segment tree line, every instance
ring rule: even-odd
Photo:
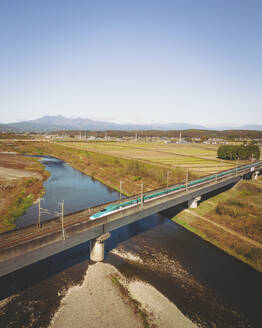
[[[80,135],[80,131],[84,137],[86,134],[87,136],[104,137],[106,131],[108,137],[135,137],[136,133],[140,137],[158,137],[179,138],[180,132],[183,138],[187,137],[192,138],[222,138],[235,140],[233,139],[237,138],[262,139],[262,131],[246,130],[230,130],[220,131],[210,130],[190,129],[187,130],[125,130],[109,130],[105,131],[77,130],[64,130],[54,131],[53,134],[63,135],[65,134],[74,136],[76,135]]]
[[[218,158],[224,159],[227,160],[238,160],[236,159],[242,160],[255,159],[259,159],[260,157],[260,150],[258,146],[256,145],[239,145],[241,146],[235,145],[223,145],[218,148],[217,154]]]

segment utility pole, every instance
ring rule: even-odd
[[[186,172],[186,191],[188,191],[188,169]]]
[[[143,193],[143,188],[144,190],[143,181],[141,184],[141,206],[143,209],[143,196],[144,198]]]
[[[120,179],[120,201],[121,201],[122,187],[122,181]]]
[[[39,198],[38,203],[38,227],[41,228],[41,203],[40,205],[41,198]]]
[[[169,180],[168,182],[169,175],[169,171],[167,171],[167,195],[168,193],[168,184]]]
[[[61,207],[61,214],[60,212],[61,217],[62,231],[62,239],[65,240],[64,224],[64,200],[60,203]]]

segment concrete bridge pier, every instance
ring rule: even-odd
[[[197,208],[198,204],[198,203],[201,199],[201,196],[197,196],[199,197],[195,197],[194,199],[188,201],[188,207],[191,208]]]
[[[104,260],[104,241],[111,237],[110,233],[107,233],[102,235],[97,238],[90,240],[90,257],[91,261],[96,262],[100,262]]]
[[[252,175],[251,179],[252,177],[252,180],[257,180],[258,179],[259,171],[255,171]]]

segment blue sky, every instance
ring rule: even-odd
[[[44,115],[63,115],[69,117],[81,117],[120,122],[183,122],[208,125],[262,123],[262,0],[186,0],[176,1],[158,0],[122,1],[54,0],[0,0],[0,122],[4,123],[38,118]]]

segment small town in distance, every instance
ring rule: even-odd
[[[229,130],[219,131],[201,130],[191,129],[193,130],[172,131],[150,130],[129,131],[115,130],[98,131],[86,130],[63,130],[43,132],[27,132],[23,131],[19,132],[0,131],[2,139],[11,137],[21,139],[25,138],[36,139],[43,139],[52,140],[59,139],[63,140],[100,141],[114,141],[121,142],[125,141],[142,142],[154,142],[183,144],[196,143],[219,145],[219,144],[246,143],[250,141],[259,145],[262,146],[262,131],[242,130]]]

